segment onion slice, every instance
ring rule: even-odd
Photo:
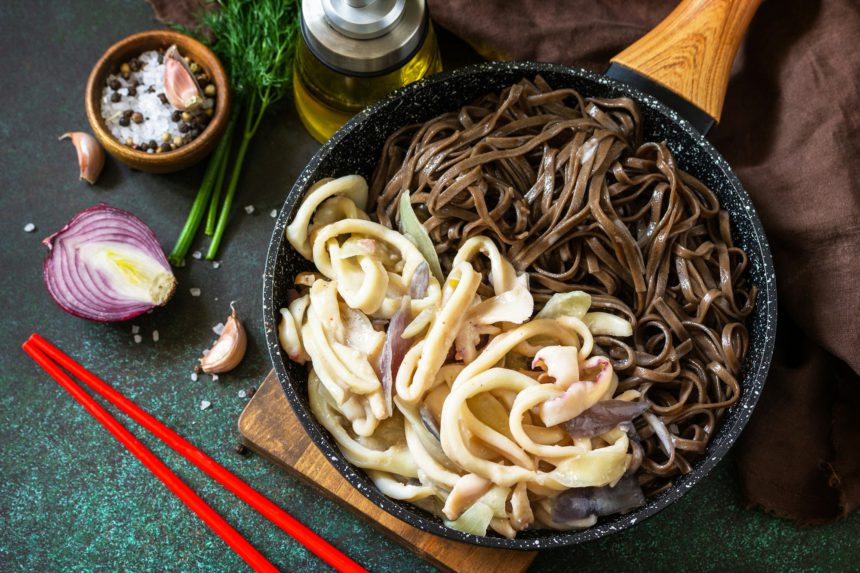
[[[379,368],[382,378],[382,388],[387,411],[390,416],[393,411],[392,401],[393,395],[393,385],[402,362],[413,341],[405,339],[402,335],[411,318],[411,310],[410,297],[404,295],[400,306],[389,322],[383,347],[379,361]]]
[[[43,241],[49,251],[43,263],[44,280],[50,295],[62,309],[76,316],[100,322],[112,322],[130,319],[168,302],[176,288],[176,280],[154,233],[143,221],[127,211],[101,204],[80,212],[64,227]]]

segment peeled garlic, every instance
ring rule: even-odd
[[[88,133],[82,132],[69,132],[60,136],[59,140],[70,139],[76,149],[80,170],[80,179],[92,184],[96,182],[104,165],[105,159],[104,151],[96,139]]]
[[[197,81],[185,60],[178,51],[177,45],[172,45],[166,52],[164,56],[165,67],[164,80],[164,92],[171,105],[182,111],[195,109],[203,103],[204,99],[203,94]]]
[[[227,372],[235,368],[241,361],[244,356],[247,344],[245,331],[236,314],[235,308],[231,306],[231,312],[218,339],[205,355],[199,359],[201,368],[204,372],[212,374]]]

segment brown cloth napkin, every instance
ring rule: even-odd
[[[860,29],[860,14],[854,0],[769,0],[762,4],[738,56],[721,123],[709,136],[736,171],[755,202],[773,247],[781,302],[778,346],[767,387],[744,435],[738,457],[744,493],[749,503],[803,524],[827,523],[860,505],[860,255]],[[497,59],[526,59],[564,63],[604,71],[610,58],[662,20],[677,3],[670,0],[469,0],[429,0],[434,21],[471,43],[485,57]],[[182,22],[200,0],[149,0],[159,16]]]

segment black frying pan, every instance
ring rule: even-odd
[[[266,338],[274,367],[295,413],[314,442],[343,476],[379,507],[414,526],[448,538],[486,546],[529,550],[563,546],[592,540],[626,528],[658,512],[682,496],[717,464],[736,440],[751,414],[763,387],[773,351],[777,315],[775,278],[770,250],[754,206],[727,163],[703,136],[719,117],[731,63],[743,33],[760,0],[731,0],[724,2],[685,0],[661,25],[615,58],[607,76],[561,65],[525,62],[490,62],[435,76],[403,88],[361,112],[343,127],[315,155],[289,192],[273,233],[267,257],[263,295]],[[308,264],[284,239],[285,228],[310,185],[319,179],[357,173],[370,179],[386,137],[399,128],[456,109],[486,93],[500,90],[524,77],[531,78],[540,73],[553,88],[574,88],[585,96],[611,98],[629,96],[638,102],[644,115],[646,140],[667,141],[680,166],[712,188],[731,217],[734,239],[749,255],[751,281],[760,289],[757,304],[749,319],[750,345],[741,375],[742,397],[729,409],[706,451],[689,474],[676,479],[673,487],[649,499],[644,506],[628,514],[606,517],[589,529],[565,532],[540,530],[521,532],[517,539],[466,534],[445,527],[439,519],[409,504],[385,497],[362,471],[347,462],[326,430],[316,421],[309,408],[306,370],[288,359],[278,344],[279,309],[287,305],[287,293],[297,272],[309,269]]]

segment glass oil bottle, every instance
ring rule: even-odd
[[[342,125],[360,110],[398,88],[441,70],[441,60],[425,0],[303,0],[302,5],[301,37],[298,43],[294,69],[293,87],[297,111],[305,127],[315,139],[323,143]]]

